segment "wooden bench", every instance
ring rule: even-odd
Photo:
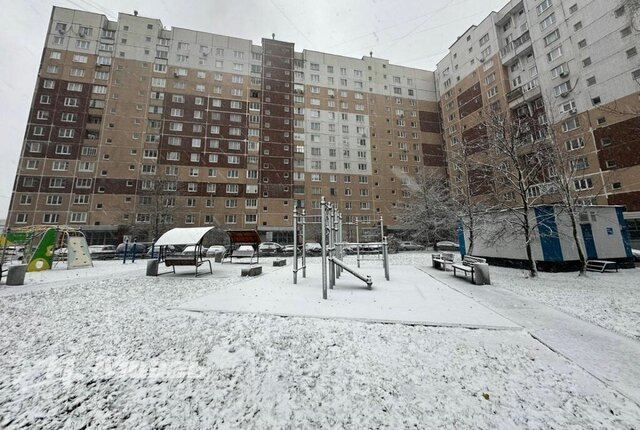
[[[286,259],[277,259],[273,261],[273,266],[275,267],[286,266]]]
[[[617,263],[613,261],[599,260],[588,260],[586,266],[586,271],[596,271],[602,273],[606,271],[610,271],[614,270],[618,273],[618,267]]]
[[[244,268],[241,271],[241,276],[256,276],[261,274],[262,272],[262,266],[252,266],[254,267]]]
[[[448,253],[440,253],[432,254],[432,267],[441,270],[446,271],[447,264],[453,264],[455,256],[453,253]]]
[[[173,273],[175,274],[175,266],[194,266],[196,271],[196,278],[199,274],[197,269],[202,265],[206,263],[209,265],[211,275],[213,273],[211,263],[209,260],[204,260],[196,255],[192,256],[176,256],[166,257],[164,260],[165,265],[172,268]]]
[[[457,271],[463,272],[466,279],[467,273],[471,273],[471,282],[474,283],[474,265],[477,263],[486,263],[486,259],[482,258],[470,256],[466,255],[468,256],[464,256],[462,262],[453,264],[452,265],[455,277],[457,275]]]

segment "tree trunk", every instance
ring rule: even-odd
[[[525,205],[524,209],[524,226],[523,224],[525,238],[526,242],[526,249],[527,257],[529,264],[529,275],[533,278],[537,277],[537,266],[535,260],[533,256],[531,245],[531,232],[529,224],[528,209],[528,205]]]
[[[579,276],[586,276],[586,258],[582,249],[578,234],[576,219],[574,210],[570,206],[569,211],[572,227],[573,238],[577,248],[580,263],[580,267]]]
[[[472,255],[473,251],[474,243],[474,227],[475,229],[474,222],[474,218],[472,214],[469,214],[469,247],[467,251],[467,254]]]

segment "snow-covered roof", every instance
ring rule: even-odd
[[[192,228],[175,228],[163,234],[155,244],[155,246],[178,245],[194,245],[199,243],[207,233],[216,227],[194,227]]]

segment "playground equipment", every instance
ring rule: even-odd
[[[293,283],[297,284],[298,271],[302,270],[302,277],[306,279],[306,251],[304,248],[306,240],[306,234],[305,230],[306,222],[306,214],[304,208],[300,213],[295,207],[293,212],[293,236],[294,240],[293,247]],[[299,268],[298,261],[298,253],[299,241],[302,246],[302,266]]]
[[[0,235],[0,242],[2,246],[2,254],[0,258],[0,269],[7,261],[7,246],[22,247],[22,262],[27,265],[27,272],[46,270],[51,269],[54,264],[54,249],[57,244],[66,246],[67,269],[73,268],[91,266],[92,262],[84,234],[78,229],[66,226],[60,226],[56,227],[36,225],[17,229],[8,229],[4,234]]]
[[[343,260],[345,246],[356,246],[358,269],[362,259],[360,255],[360,248],[366,246],[380,246],[386,281],[389,280],[388,251],[387,239],[383,234],[382,218],[380,221],[382,242],[370,243],[359,243],[357,220],[356,225],[357,243],[343,241],[343,229],[342,214],[337,211],[336,205],[326,201],[324,195],[321,200],[321,206],[322,264],[322,275],[323,299],[327,299],[327,284],[329,289],[333,289],[336,283],[336,279],[341,276],[342,271],[346,271],[364,282],[368,288],[372,289],[372,280],[370,275],[364,274],[358,270],[346,264]],[[293,212],[294,239],[293,282],[297,283],[298,272],[302,269],[302,275],[306,278],[306,253],[302,251],[302,267],[298,262],[298,249],[299,245],[305,246],[306,236],[306,224],[317,224],[306,220],[305,210],[299,211],[295,208]]]

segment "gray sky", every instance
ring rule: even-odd
[[[53,5],[102,13],[115,21],[118,12],[132,13],[134,9],[142,16],[160,19],[166,28],[179,27],[249,39],[256,43],[275,32],[277,39],[296,43],[296,51],[310,49],[359,58],[373,52],[374,56],[387,59],[396,64],[433,70],[448,48],[470,25],[479,23],[491,10],[499,10],[507,0],[218,0],[57,0],[19,0],[3,7],[5,17],[0,28],[0,44],[2,51],[0,58],[0,69],[2,76],[0,83],[0,116],[4,124],[0,145],[3,162],[0,172],[0,219],[4,218],[7,213],[49,18]]]

